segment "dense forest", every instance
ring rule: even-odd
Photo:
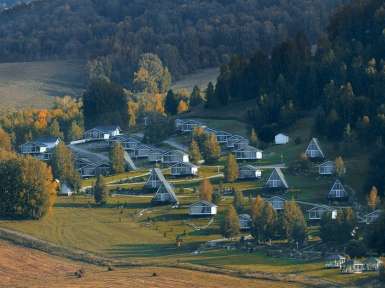
[[[331,11],[338,5],[348,2],[348,0],[290,0],[286,1],[272,0],[247,1],[243,0],[217,0],[213,1],[199,0],[159,0],[155,1],[139,0],[126,1],[122,0],[39,0],[26,5],[19,5],[0,14],[0,61],[15,61],[60,58],[84,58],[92,60],[89,65],[102,69],[113,81],[123,84],[130,85],[140,55],[144,53],[155,53],[176,77],[200,68],[217,66],[227,62],[233,54],[247,55],[258,48],[268,51],[275,45],[302,30],[313,42],[324,29]]]
[[[352,145],[359,145],[360,149],[364,147],[378,147],[382,150],[373,156],[377,163],[385,163],[379,159],[384,158],[385,112],[385,6],[384,0],[375,0],[363,1],[359,0],[339,9],[329,23],[327,36],[320,37],[315,48],[303,33],[290,40],[286,41],[272,49],[271,56],[259,50],[251,57],[234,57],[229,64],[222,67],[215,91],[208,100],[209,108],[227,104],[234,101],[256,99],[256,106],[248,111],[248,120],[263,140],[270,141],[273,135],[303,115],[315,115],[314,133],[344,144],[344,153],[348,152]],[[381,195],[385,190],[385,185],[383,169],[373,164],[367,186],[374,185],[380,188]]]

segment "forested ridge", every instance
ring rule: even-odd
[[[385,190],[385,184],[382,166],[384,162],[385,105],[385,5],[384,0],[358,0],[342,8],[332,17],[325,36],[320,37],[315,48],[303,33],[274,47],[270,56],[259,49],[252,57],[234,57],[229,64],[223,66],[215,90],[207,100],[207,106],[212,108],[243,100],[256,99],[256,105],[248,110],[247,122],[258,132],[259,137],[266,141],[271,141],[272,137],[282,129],[290,125],[305,114],[315,118],[314,134],[343,145],[343,150],[346,155],[351,150],[360,151],[369,147],[367,154],[374,153],[367,186],[374,185],[379,188],[381,195]]]
[[[201,0],[159,0],[155,1],[139,0],[128,1],[120,0],[38,0],[26,5],[19,5],[0,14],[0,61],[15,61],[60,58],[82,58],[98,60],[91,65],[99,65],[111,80],[125,84],[130,84],[140,55],[144,53],[153,53],[158,55],[162,61],[169,69],[174,77],[202,68],[216,66],[227,62],[233,54],[247,55],[258,48],[268,52],[273,46],[300,31],[304,31],[309,39],[315,40],[324,29],[329,15],[336,5],[348,2],[347,0],[328,0],[294,1],[264,0],[254,1],[236,0],[232,1],[222,0],[211,1]]]

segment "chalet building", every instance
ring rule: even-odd
[[[261,178],[262,174],[261,170],[257,169],[255,166],[249,165],[244,165],[239,168],[239,175],[238,179],[242,180],[247,179],[257,179]]]
[[[60,138],[56,137],[46,136],[48,137],[41,137],[37,139],[34,141],[30,141],[21,145],[20,145],[19,149],[21,154],[28,155],[30,155],[41,160],[46,161],[50,160],[51,159],[54,148],[61,142]]]
[[[177,131],[179,131],[183,133],[188,133],[192,132],[195,128],[201,127],[205,127],[205,126],[202,122],[192,119],[176,119],[175,122],[175,126]]]
[[[119,126],[98,126],[84,132],[84,137],[85,139],[96,140],[108,140],[113,137],[118,135],[122,132]]]
[[[280,133],[276,135],[275,136],[275,144],[278,145],[283,145],[289,143],[289,136],[288,136],[284,134]]]
[[[277,168],[274,168],[265,185],[265,189],[266,188],[270,190],[287,190],[289,187],[287,183],[283,173],[282,173],[281,169]]]
[[[189,162],[189,155],[186,153],[182,151],[178,150],[172,150],[163,154],[163,159],[162,163],[167,164],[173,164],[181,162],[185,162],[185,163]]]
[[[381,211],[383,210],[376,210],[372,212],[367,214],[362,217],[362,221],[359,221],[366,224],[372,224],[376,222],[379,219],[383,212]]]
[[[322,219],[323,215],[326,213],[331,213],[332,211],[333,210],[329,207],[325,205],[321,205],[312,208],[307,211],[309,220],[317,221]]]
[[[378,258],[374,257],[369,257],[363,261],[364,266],[364,270],[369,272],[370,271],[379,271],[382,266],[383,266],[383,262]]]
[[[326,161],[319,165],[319,175],[334,175],[336,171],[335,163],[332,161]]]
[[[331,255],[326,258],[325,268],[332,269],[341,269],[345,263],[347,259],[343,256],[338,254],[333,254],[335,255]]]
[[[325,158],[324,155],[324,154],[319,144],[319,142],[317,138],[312,138],[305,152],[306,156],[310,159],[321,159]]]
[[[158,189],[161,185],[161,183],[166,181],[166,180],[162,172],[159,168],[153,168],[150,173],[150,175],[144,186],[144,188],[153,190]]]
[[[235,156],[237,160],[258,160],[262,159],[263,155],[263,152],[260,150],[256,148],[251,146],[247,146],[247,147],[237,150],[234,151]]]
[[[252,225],[252,219],[250,215],[248,214],[240,214],[239,216],[239,220],[240,230],[246,231],[244,230],[250,230]]]
[[[139,144],[141,145],[137,145],[130,153],[130,156],[134,158],[148,158],[150,154],[150,153],[154,148],[148,145],[143,144]]]
[[[179,202],[172,186],[172,185],[163,178],[160,185],[151,201],[153,204],[160,205],[168,204],[177,205],[179,204]]]
[[[343,185],[339,179],[337,179],[333,185],[331,189],[328,194],[328,200],[333,201],[344,201],[348,199],[348,194],[345,189]]]
[[[164,150],[156,148],[155,148],[151,150],[148,155],[148,161],[151,162],[155,163],[162,162],[163,160],[163,156],[165,152]]]
[[[110,164],[101,162],[98,163],[92,162],[86,165],[85,165],[78,169],[79,172],[81,177],[84,178],[94,177],[100,175],[106,176],[111,174],[111,168]]]
[[[189,206],[189,215],[192,216],[213,216],[217,214],[217,206],[214,204],[203,200],[199,200],[201,201],[196,202]]]
[[[126,151],[129,150],[135,150],[136,147],[142,143],[137,139],[130,137],[127,135],[121,134],[119,135],[114,136],[109,140],[110,144],[111,145],[112,145],[117,142],[118,143],[120,143]]]
[[[216,137],[219,144],[227,144],[228,139],[232,136],[230,133],[223,131],[217,130],[210,128],[205,128],[205,132],[208,134],[214,134]]]
[[[238,135],[232,135],[232,136],[228,138],[226,145],[227,148],[232,149],[237,149],[235,150],[241,149],[248,146],[249,144],[249,140],[246,138],[242,136]]]
[[[278,211],[282,211],[284,210],[284,206],[286,201],[287,200],[283,198],[278,196],[274,196],[268,199],[267,198],[267,202],[269,202],[272,206],[274,210],[278,212]]]
[[[341,271],[342,273],[351,274],[356,274],[364,272],[365,266],[362,262],[356,259],[352,259],[354,260],[347,260],[342,266]]]
[[[188,162],[180,162],[171,166],[171,175],[174,176],[194,176],[198,175],[198,166]]]

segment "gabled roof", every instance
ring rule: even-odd
[[[187,154],[187,153],[180,150],[171,150],[166,152],[165,151],[164,155],[176,154],[180,156],[188,155]]]
[[[81,167],[81,169],[89,167],[95,168],[103,166],[110,167],[110,164],[105,162],[90,162],[90,163],[85,165]]]
[[[288,137],[288,135],[281,133],[279,133],[275,135],[275,137],[284,136],[284,137]]]
[[[115,136],[114,136],[110,139],[113,140],[124,142],[142,143],[141,142],[141,141],[135,138],[129,136],[129,135],[124,134],[120,134]]]
[[[273,196],[267,199],[268,202],[271,202],[275,200],[279,200],[285,202],[286,202],[286,199],[282,197],[278,196]]]
[[[249,141],[248,139],[243,136],[236,134],[235,134],[231,136],[230,137],[229,139],[233,141],[241,141],[246,140],[244,141]]]
[[[332,208],[328,207],[330,206],[324,205],[318,205],[312,208],[307,210],[307,212],[319,210],[332,211]]]
[[[154,149],[152,146],[144,144],[140,144],[138,145],[133,149],[138,150],[148,149],[150,150]]]
[[[272,177],[278,177],[281,181],[284,187],[287,188],[289,187],[286,181],[285,177],[280,168],[274,168],[268,180],[268,181],[271,180]]]
[[[216,136],[220,135],[231,136],[231,133],[226,132],[221,130],[217,130],[212,128],[206,127],[205,130],[206,133],[212,133],[216,135]]]
[[[239,167],[239,170],[245,170],[254,171],[258,170],[255,166],[248,164],[247,165],[243,165]]]
[[[306,150],[307,152],[310,148],[311,147],[315,147],[319,152],[322,156],[323,158],[324,156],[324,154],[320,146],[319,142],[317,138],[312,138]]]
[[[197,168],[199,166],[194,165],[193,163],[187,162],[179,162],[174,164],[170,167],[185,166],[193,168]]]
[[[320,167],[327,166],[335,166],[335,163],[334,162],[329,160],[330,161],[326,161],[322,163],[319,165]]]
[[[47,136],[43,136],[31,141],[27,142],[24,144],[22,145],[31,144],[32,144],[43,147],[46,147],[50,149],[55,147],[58,141],[60,141],[60,139],[59,137]]]
[[[345,260],[346,258],[345,256],[337,254],[332,254],[334,255],[330,255],[325,258],[329,261],[338,260]]]
[[[92,130],[97,130],[103,133],[110,133],[116,130],[121,130],[119,126],[117,125],[100,125],[102,126],[97,126],[86,131],[86,132]]]
[[[343,185],[339,179],[336,179],[336,180],[333,185],[329,192],[329,196],[335,193],[333,192],[339,190],[343,191],[343,195],[339,198],[343,198],[347,196],[347,193]]]
[[[179,202],[173,188],[169,182],[164,179],[164,181],[161,180],[162,183],[158,189],[154,196],[155,199],[157,195],[157,194],[162,193],[164,191],[166,191],[169,195],[172,200],[174,200],[170,202],[178,203],[180,203]]]
[[[263,151],[255,147],[248,145],[248,146],[235,150],[235,152],[250,151],[257,152],[261,152]]]
[[[205,206],[212,207],[216,207],[218,206],[214,204],[204,200],[200,200],[190,205],[190,207],[197,206]]]
[[[383,262],[378,258],[374,257],[370,257],[366,259],[362,262],[365,264],[383,264]]]

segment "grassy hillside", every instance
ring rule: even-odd
[[[271,287],[275,288],[284,287],[301,287],[296,285],[284,283],[260,280],[242,279],[233,277],[179,269],[151,267],[143,268],[133,268],[129,269],[121,268],[109,271],[105,268],[69,261],[32,250],[14,246],[4,242],[0,242],[0,287],[26,287],[26,282],[30,288],[37,287],[88,287],[92,288],[105,287],[156,287],[160,288],[173,287],[178,288],[187,287],[216,288],[237,287],[241,288],[252,287]],[[84,277],[78,278],[74,276],[74,272],[82,268],[85,272]],[[158,273],[156,277],[151,277],[154,272]]]
[[[84,64],[80,62],[58,61],[48,61],[46,62],[33,62],[11,63],[4,63],[0,64],[0,96],[2,109],[11,108],[33,107],[42,108],[49,107],[54,96],[62,96],[67,95],[76,96],[80,95],[85,86],[85,81]]]
[[[185,89],[190,92],[191,92],[194,86],[200,87],[202,91],[203,90],[207,88],[208,83],[211,82],[215,85],[218,75],[219,77],[219,68],[211,68],[209,69],[204,69],[194,73],[187,75],[173,84],[171,88],[175,91],[182,90],[180,89]]]

